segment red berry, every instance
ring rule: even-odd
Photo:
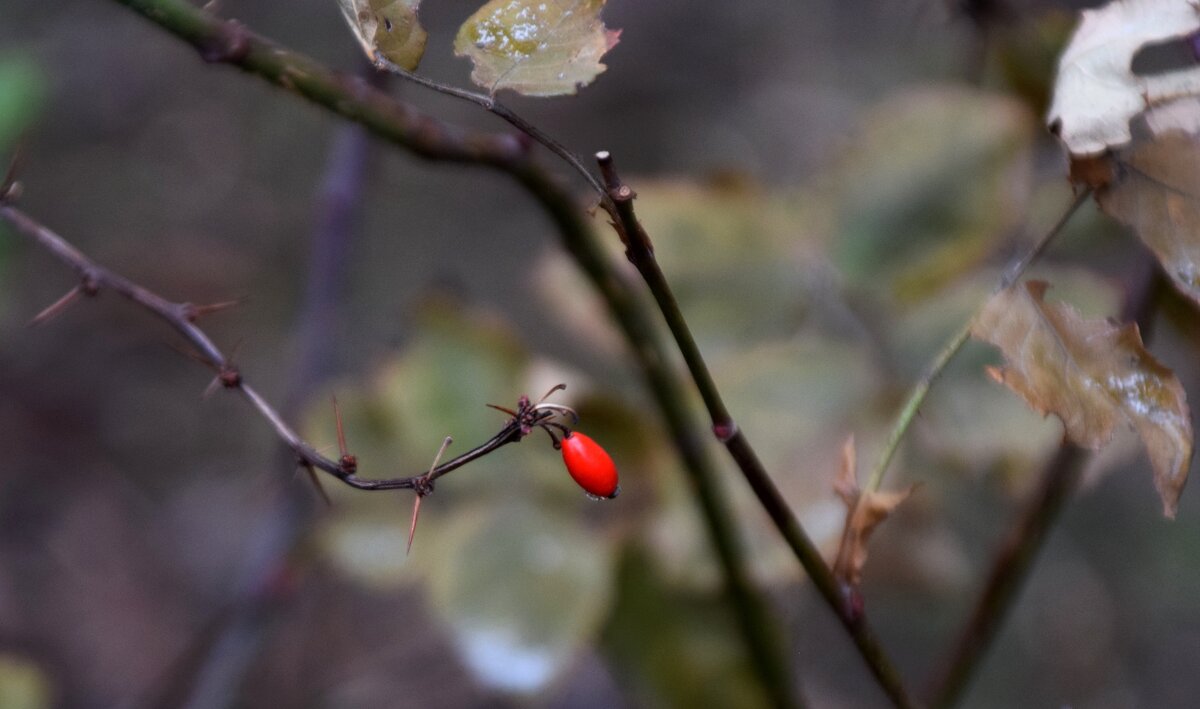
[[[564,462],[572,478],[587,492],[595,497],[609,499],[616,497],[619,491],[617,468],[611,458],[603,448],[589,437],[581,433],[573,432],[561,440],[561,446]]]

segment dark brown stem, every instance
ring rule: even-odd
[[[635,214],[633,203],[636,194],[619,176],[611,154],[605,151],[596,155],[607,191],[614,204],[615,225],[626,248],[626,256],[642,276],[666,321],[710,416],[713,435],[725,446],[762,506],[826,602],[842,622],[877,681],[897,707],[913,706],[899,674],[861,613],[846,604],[838,581],[771,478],[750,442],[730,414],[656,258],[651,240]]]

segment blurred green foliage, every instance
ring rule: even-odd
[[[17,142],[30,127],[41,110],[45,97],[45,79],[35,62],[21,54],[3,53],[0,57],[0,162],[0,174],[6,173],[10,160],[14,159]],[[0,237],[0,281],[4,280],[6,263],[10,239]],[[0,234],[7,230],[7,225],[0,224]],[[0,299],[0,315],[4,306],[4,301]]]

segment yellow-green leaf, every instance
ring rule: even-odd
[[[418,22],[417,11],[420,0],[337,0],[342,12],[368,57],[374,62],[378,62],[381,57],[406,70],[414,70],[419,63],[425,50],[427,34]]]
[[[470,17],[460,28],[455,41],[455,55],[469,57],[474,64],[471,80],[491,93],[506,88],[531,96],[546,96],[574,94],[580,86],[586,85],[607,68],[598,60],[618,42],[619,32],[606,29],[599,16],[606,0],[492,0]]]
[[[1173,517],[1188,473],[1193,447],[1192,425],[1183,387],[1170,369],[1158,362],[1143,346],[1136,324],[1119,325],[1103,319],[1087,320],[1065,304],[1044,302],[1047,283],[1037,281],[1017,285],[996,294],[984,307],[971,327],[973,336],[997,346],[1004,354],[1008,366],[988,369],[990,374],[1022,396],[1033,409],[1043,414],[1053,413],[1063,421],[1067,436],[1075,444],[1099,450],[1111,439],[1115,425],[1124,420],[1138,432],[1149,455],[1166,516]]]

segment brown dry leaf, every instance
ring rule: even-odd
[[[607,67],[598,60],[617,43],[620,32],[606,29],[599,16],[606,0],[491,0],[462,24],[455,40],[455,55],[470,57],[474,65],[471,79],[492,94],[505,87],[529,96],[550,96],[576,93],[578,87],[591,83]]]
[[[867,543],[875,528],[889,516],[894,509],[912,493],[913,486],[899,492],[881,492],[861,491],[856,478],[856,452],[853,434],[843,445],[842,465],[834,481],[834,490],[847,506],[847,513],[842,537],[832,571],[840,581],[853,589],[861,585],[861,573],[867,558]]]
[[[1133,144],[1113,154],[1112,180],[1096,191],[1097,201],[1104,212],[1134,229],[1138,236],[1152,249],[1177,288],[1200,304],[1200,99],[1181,99],[1148,113],[1137,122],[1138,135]]]
[[[1066,304],[1044,302],[1047,283],[1034,281],[1001,290],[984,306],[972,326],[972,336],[997,346],[1003,353],[1008,366],[988,369],[992,377],[1019,393],[1036,412],[1056,415],[1063,421],[1068,439],[1081,446],[1097,450],[1109,442],[1117,422],[1126,421],[1136,430],[1146,447],[1154,469],[1155,483],[1163,502],[1165,516],[1174,517],[1192,457],[1193,435],[1184,389],[1173,373],[1145,350],[1136,325],[1085,319]]]

